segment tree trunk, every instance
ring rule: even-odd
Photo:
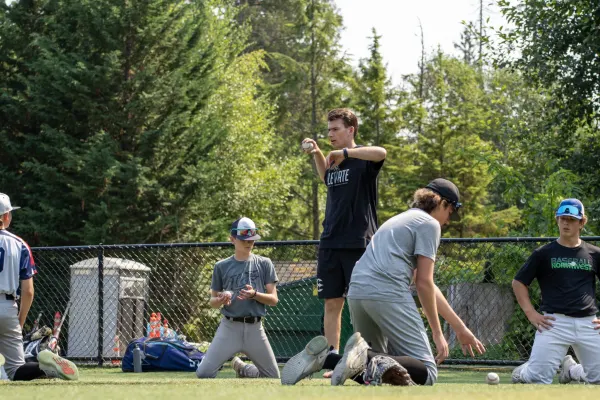
[[[315,5],[313,0],[311,4],[310,19],[311,17],[311,52],[310,71],[311,77],[310,81],[311,89],[311,132],[313,140],[317,141],[317,118],[316,77],[315,65],[316,61],[316,47],[315,38],[314,15],[314,9]],[[314,240],[318,240],[320,235],[319,222],[320,222],[318,190],[319,180],[313,160],[313,168],[316,177],[312,183],[312,215],[313,237]]]
[[[425,55],[424,36],[422,24],[419,18],[419,23],[421,35],[421,58],[419,68],[419,97],[420,105],[423,106],[424,100],[424,86],[425,64]],[[423,121],[422,115],[419,119],[418,133],[421,134],[423,133],[423,127],[422,129]]]

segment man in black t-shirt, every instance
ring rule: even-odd
[[[600,248],[580,240],[580,233],[587,221],[582,202],[576,199],[566,199],[561,202],[556,214],[560,235],[558,239],[535,250],[516,275],[512,284],[517,300],[529,320],[537,330],[530,358],[526,363],[516,368],[512,374],[512,383],[552,383],[555,372],[561,366],[559,383],[567,383],[574,381],[600,384],[600,320],[596,318],[595,289],[600,266]],[[535,310],[529,298],[528,287],[534,279],[538,280],[542,297],[540,313]],[[577,364],[571,356],[566,354],[571,345],[581,364]]]
[[[355,139],[358,129],[358,118],[348,109],[334,109],[328,113],[328,136],[331,144],[335,149],[325,157],[314,140],[308,138],[303,140],[302,147],[305,152],[313,155],[318,175],[328,187],[325,217],[319,247],[317,274],[317,287],[319,298],[325,299],[324,332],[329,344],[335,353],[339,348],[342,309],[354,265],[360,259],[378,226],[376,211],[377,197],[377,176],[384,162],[386,152],[385,148],[374,146],[356,146]]]

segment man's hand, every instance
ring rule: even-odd
[[[218,300],[221,305],[229,306],[231,304],[232,296],[232,292],[228,291],[223,291],[222,293],[221,291],[217,297]]]
[[[327,168],[331,168],[338,165],[343,161],[344,161],[344,155],[343,150],[333,150],[327,155],[326,160],[326,164]]]
[[[548,315],[543,315],[534,310],[526,314],[528,319],[540,333],[543,332],[543,329],[549,330],[553,325],[551,321],[555,320],[555,317]]]
[[[306,138],[302,141],[301,146],[303,151],[308,154],[315,154],[316,152],[320,152],[320,150],[315,140],[314,140],[310,138]],[[307,149],[304,147],[308,144],[312,144],[312,149],[309,145]]]
[[[247,284],[246,286],[245,284],[245,289],[240,290],[240,294],[236,298],[240,300],[245,300],[250,299],[256,296],[256,290],[252,288],[252,286]]]
[[[449,355],[449,348],[446,340],[442,333],[432,336],[436,346],[437,354],[435,358],[437,365],[440,365]]]
[[[484,354],[486,350],[484,346],[474,335],[466,326],[464,328],[456,332],[457,339],[461,343],[461,347],[464,355],[470,354],[473,358],[475,356],[473,348],[480,354]]]
[[[598,319],[595,319],[591,322],[595,325],[594,328],[595,330],[599,330],[600,328],[600,319],[596,318]]]

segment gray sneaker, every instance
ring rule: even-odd
[[[301,380],[310,375],[321,370],[323,366],[328,353],[328,340],[323,336],[317,336],[310,341],[301,352],[292,357],[284,366],[281,373],[281,383],[284,385],[294,385]]]
[[[48,350],[44,350],[39,353],[37,357],[40,369],[50,378],[58,378],[66,380],[78,380],[79,376],[78,369],[75,364],[67,360]]]
[[[514,369],[511,376],[513,385],[514,384],[521,383],[527,383],[522,379],[521,374],[522,371],[528,363],[527,362],[519,366]]]
[[[367,365],[367,352],[369,348],[368,344],[361,336],[359,332],[355,332],[348,340],[345,347],[343,356],[336,366],[331,379],[331,386],[343,385],[346,380],[364,371]]]
[[[1,353],[0,356],[0,381],[5,380],[9,380],[7,375],[4,369],[5,359],[5,358]]]
[[[237,378],[241,378],[245,377],[244,372],[245,366],[248,365],[239,358],[237,356],[232,359],[231,364],[232,369],[236,372],[236,376]]]
[[[575,365],[577,364],[571,355],[566,355],[563,359],[561,365],[561,370],[559,376],[559,383],[564,384],[570,383],[573,380],[570,374],[570,368]]]

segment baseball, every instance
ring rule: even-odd
[[[487,374],[486,378],[486,382],[490,385],[495,385],[499,384],[500,380],[500,379],[497,373],[491,372]]]
[[[306,142],[302,143],[302,148],[305,150],[311,150],[315,147],[314,146],[311,142]]]

